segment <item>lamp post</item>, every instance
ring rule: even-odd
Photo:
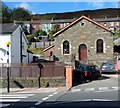
[[[9,41],[6,42],[7,48],[7,83],[8,83],[7,87],[7,91],[9,94],[10,90],[9,77],[9,45],[12,43]]]

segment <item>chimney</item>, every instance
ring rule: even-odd
[[[53,22],[54,18],[53,20],[53,17],[51,21]]]
[[[16,25],[17,21],[18,20],[13,20],[14,25]]]
[[[117,15],[117,18],[119,18],[119,15]]]

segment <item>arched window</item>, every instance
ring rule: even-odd
[[[69,54],[69,42],[68,41],[64,41],[63,44],[63,54]]]
[[[103,40],[102,39],[98,39],[96,43],[97,47],[96,45],[96,52],[99,53],[103,53]]]
[[[50,56],[54,55],[53,54],[52,50],[51,52],[50,50]]]

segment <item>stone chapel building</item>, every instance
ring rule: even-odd
[[[85,16],[81,16],[81,17],[70,24],[56,33],[54,34],[55,40],[55,44],[48,47],[49,48],[44,49],[44,52],[45,56],[54,56],[54,60],[60,61],[70,65],[74,65],[75,61],[83,63],[90,64],[90,63],[95,64],[99,66],[102,62],[109,61],[113,61],[113,32],[107,28]]]

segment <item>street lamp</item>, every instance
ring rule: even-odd
[[[10,90],[9,77],[9,45],[12,43],[9,41],[6,42],[7,48],[7,83],[8,83],[7,87],[7,91],[9,94]]]

